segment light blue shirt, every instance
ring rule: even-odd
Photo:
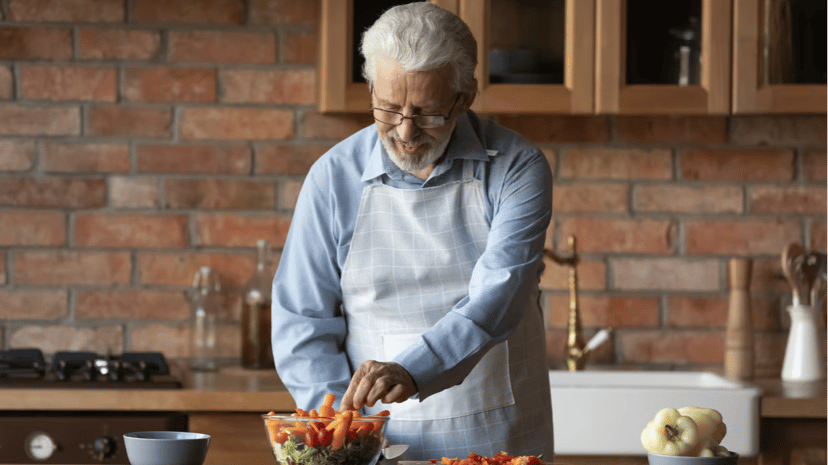
[[[442,185],[462,178],[464,164],[472,163],[474,176],[483,186],[487,219],[490,227],[486,248],[473,270],[468,294],[415,344],[393,359],[409,372],[419,388],[419,399],[460,383],[487,349],[507,338],[516,327],[532,288],[536,288],[543,268],[542,255],[546,232],[551,217],[552,177],[546,157],[522,136],[493,122],[480,119],[471,111],[459,117],[445,156],[425,182],[399,169],[388,157],[372,124],[333,147],[312,166],[301,190],[273,284],[272,334],[275,365],[280,377],[301,409],[319,408],[326,393],[335,393],[338,403],[347,388],[354,368],[343,351],[348,319],[343,312],[340,278],[352,237],[363,188],[379,177],[384,184],[401,189],[417,189]]]

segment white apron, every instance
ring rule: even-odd
[[[398,189],[385,185],[378,179],[364,189],[350,247],[342,272],[343,305],[348,326],[346,350],[354,369],[367,360],[390,361],[451,310],[455,304],[468,295],[468,287],[473,268],[485,248],[489,229],[481,184],[472,176],[473,160],[461,160],[464,164],[463,179],[440,186],[417,189]],[[439,459],[443,456],[465,458],[469,451],[490,456],[501,450],[512,454],[552,456],[552,415],[545,352],[544,326],[536,294],[527,297],[525,311],[518,328],[507,341],[490,349],[461,384],[432,395],[422,401],[411,399],[403,403],[379,404],[365,410],[372,414],[385,408],[392,411],[387,433],[390,444],[410,444],[408,452],[398,460],[418,460]]]

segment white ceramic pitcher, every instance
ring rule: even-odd
[[[791,326],[786,348],[781,377],[785,381],[812,381],[826,378],[826,349],[821,339],[817,321],[817,314],[810,306],[802,305],[792,305],[787,307],[791,320]]]

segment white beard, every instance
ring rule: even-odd
[[[447,137],[443,140],[439,141],[427,134],[421,133],[411,141],[412,145],[418,145],[421,149],[425,147],[425,151],[418,154],[412,154],[400,153],[396,150],[395,141],[401,141],[394,127],[384,134],[380,134],[380,139],[390,159],[402,170],[415,175],[434,163],[442,157],[451,138],[452,131],[449,131]]]

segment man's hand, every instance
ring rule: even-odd
[[[409,373],[399,364],[391,362],[386,363],[370,360],[363,363],[354,374],[346,391],[341,401],[340,409],[360,409],[366,406],[372,407],[379,400],[385,403],[403,402],[416,393],[418,389]]]

